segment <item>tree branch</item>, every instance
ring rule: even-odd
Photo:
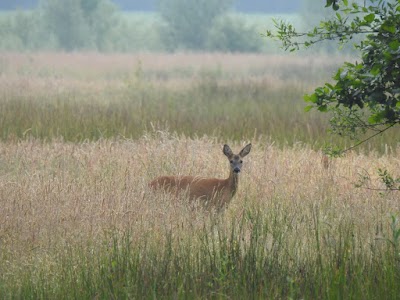
[[[355,148],[371,139],[378,135],[382,134],[383,133],[389,129],[398,124],[396,123],[392,123],[394,124],[391,124],[385,128],[378,131],[372,135],[365,139],[360,141],[354,145],[348,148],[341,151],[341,155],[342,154]]]

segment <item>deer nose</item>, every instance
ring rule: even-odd
[[[238,167],[236,167],[232,170],[236,173],[239,173],[240,172],[240,168]]]

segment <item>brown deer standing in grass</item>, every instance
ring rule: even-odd
[[[161,188],[167,191],[178,193],[187,190],[190,200],[200,199],[202,206],[209,209],[214,208],[218,211],[227,206],[237,191],[239,174],[243,163],[242,158],[249,154],[251,148],[251,144],[248,144],[241,150],[239,154],[235,155],[228,145],[224,145],[223,152],[228,158],[230,165],[230,173],[228,179],[207,178],[203,178],[191,176],[184,176],[180,177],[172,176],[162,176],[157,178],[150,182],[150,188],[157,189]]]

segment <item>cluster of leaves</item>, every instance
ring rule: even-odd
[[[326,3],[326,7],[328,7],[332,6],[332,7],[336,12],[339,8],[339,3],[338,5],[339,0],[327,0]],[[346,0],[343,2],[348,3],[348,1]]]
[[[400,123],[400,1],[390,2],[379,0],[371,0],[370,6],[364,6],[344,0],[340,4],[341,10],[337,11],[333,19],[322,21],[320,25],[305,33],[300,33],[290,24],[283,22],[276,22],[277,34],[267,31],[267,36],[279,39],[286,50],[294,51],[303,46],[308,47],[324,40],[338,40],[341,44],[349,41],[356,35],[364,35],[365,39],[354,46],[361,52],[361,61],[354,63],[346,62],[336,73],[333,78],[336,83],[327,83],[322,87],[316,88],[313,94],[305,95],[305,101],[311,104],[306,107],[306,111],[315,108],[323,112],[329,111],[334,114],[331,123],[333,132],[356,139],[369,130],[375,131],[374,135],[379,134],[395,125]],[[339,10],[339,1],[327,0],[327,6],[332,6],[334,10]]]
[[[331,132],[357,140],[357,144],[347,149],[333,151],[329,154],[340,155],[345,151],[353,148],[395,126],[400,124],[400,0],[387,1],[379,0],[364,1],[363,5],[351,3],[347,0],[326,0],[326,7],[331,7],[335,11],[334,18],[322,21],[319,25],[307,32],[298,32],[294,26],[282,21],[275,21],[276,33],[267,30],[267,36],[280,41],[285,50],[294,51],[302,47],[306,48],[325,40],[336,40],[342,45],[349,42],[356,36],[363,36],[362,41],[354,45],[361,55],[361,61],[356,63],[346,62],[336,73],[333,78],[334,82],[315,89],[313,93],[304,96],[304,100],[310,104],[305,108],[307,112],[314,108],[321,112],[329,112],[333,115],[330,121]],[[380,170],[378,174],[388,190],[400,190],[400,186],[396,185],[400,180],[392,177],[385,171]],[[365,136],[367,132],[372,134]]]
[[[330,106],[336,114],[336,118],[333,124],[341,125],[342,120],[349,125],[344,127],[353,132],[357,129],[365,130],[370,129],[380,132],[400,122],[400,8],[400,1],[395,4],[381,2],[379,6],[366,8],[353,4],[352,9],[344,10],[353,13],[365,13],[363,18],[357,17],[348,24],[338,12],[336,21],[326,22],[333,30],[332,34],[337,36],[342,42],[351,38],[354,33],[368,33],[365,40],[355,46],[362,52],[362,62],[353,64],[348,62],[338,70],[334,77],[336,84],[326,83],[324,87],[317,88],[313,94],[305,96],[305,100],[312,103],[308,108],[316,107],[321,111],[327,111]],[[366,118],[362,118],[359,111],[366,107],[368,111]],[[384,129],[379,128],[386,125]],[[344,132],[339,129],[339,133]]]

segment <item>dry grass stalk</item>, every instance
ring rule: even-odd
[[[137,141],[121,140],[116,141],[104,140],[76,145],[62,142],[42,143],[37,140],[0,144],[0,213],[2,217],[0,227],[1,248],[18,259],[35,251],[43,254],[62,245],[91,240],[101,242],[110,230],[132,230],[135,240],[150,235],[154,241],[163,236],[166,228],[175,229],[177,234],[190,235],[209,218],[200,211],[191,210],[185,197],[176,198],[166,193],[152,193],[147,186],[150,179],[165,173],[197,175],[207,177],[216,175],[222,177],[226,169],[226,161],[219,156],[220,146],[213,139],[203,138],[194,140],[161,133],[156,136],[150,135]],[[228,225],[240,217],[246,209],[257,208],[263,215],[286,213],[285,218],[292,218],[292,225],[296,227],[297,234],[304,237],[304,247],[307,247],[307,240],[311,238],[308,224],[312,219],[310,208],[316,205],[320,208],[322,221],[333,231],[344,219],[353,222],[359,229],[359,234],[365,242],[364,248],[373,239],[377,224],[384,222],[390,213],[398,211],[400,203],[395,193],[387,194],[383,197],[377,192],[354,188],[352,183],[357,181],[359,172],[364,171],[374,174],[377,167],[388,167],[397,177],[400,164],[397,154],[379,157],[373,154],[365,155],[353,153],[335,161],[335,168],[327,172],[318,159],[319,153],[305,147],[279,149],[271,145],[255,144],[242,173],[242,181],[236,196],[229,207],[221,217]]]

